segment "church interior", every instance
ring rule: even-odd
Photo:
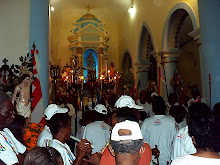
[[[186,165],[197,164],[208,164],[219,165],[220,151],[219,133],[220,125],[220,56],[218,52],[220,45],[220,0],[0,0],[0,164],[34,164],[30,161],[41,161],[35,164],[85,164],[102,165],[129,164],[179,165],[178,161],[190,160]]]
[[[218,29],[219,25],[219,2],[215,0],[211,3],[204,0],[115,0],[35,0],[6,1],[1,0],[0,11],[1,23],[0,62],[1,72],[1,90],[9,92],[14,81],[18,76],[21,70],[20,66],[30,67],[28,59],[33,53],[37,58],[38,73],[43,99],[44,107],[53,102],[58,102],[68,95],[75,95],[84,98],[85,102],[96,101],[98,97],[102,97],[107,92],[111,92],[118,96],[125,94],[131,95],[135,99],[140,91],[148,88],[153,84],[155,91],[167,101],[169,93],[177,93],[179,98],[185,95],[191,97],[190,90],[195,87],[199,89],[201,95],[211,108],[220,100],[219,87],[220,76],[218,71],[219,67],[219,59],[217,51],[220,40]]]

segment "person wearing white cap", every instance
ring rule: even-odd
[[[103,121],[108,112],[106,107],[104,105],[100,104],[99,104],[94,107],[94,113],[95,121],[87,125],[84,132],[83,137],[83,139],[87,139],[89,141],[93,144],[92,154],[97,153],[95,152],[100,152],[100,151],[105,145],[109,140],[110,136],[110,126]]]
[[[115,159],[116,165],[120,164],[121,165],[138,165],[139,161],[143,154],[145,150],[144,142],[139,125],[137,122],[126,120],[127,121],[117,123],[114,127],[112,131],[111,138],[111,144],[112,148],[114,151],[115,155]]]
[[[129,96],[125,95],[123,95],[116,101],[115,106],[117,108],[121,108],[126,107],[136,109],[141,109],[139,110],[143,109],[143,106],[136,105],[134,100]]]
[[[43,130],[39,136],[37,142],[37,146],[44,147],[48,146],[50,142],[53,138],[53,137],[49,128],[46,124]],[[55,104],[51,104],[45,109],[44,114],[44,116],[48,124],[53,115],[57,114],[58,113],[67,113],[68,111],[68,109],[66,108],[61,108],[57,105]]]
[[[155,115],[149,118],[145,119],[145,120],[142,125],[141,130],[143,136],[145,140],[150,146],[152,148],[154,148],[156,144],[160,152],[159,160],[159,164],[162,165],[166,165],[168,160],[168,162],[170,162],[171,150],[173,140],[176,133],[175,120],[173,117],[169,116],[165,116],[165,112],[166,108],[165,106],[165,102],[161,96],[156,96],[152,104]],[[157,160],[153,159],[154,162],[157,162]]]

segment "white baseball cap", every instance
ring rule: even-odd
[[[127,107],[137,109],[143,109],[143,106],[136,105],[134,100],[129,96],[125,95],[122,96],[116,101],[115,106],[117,108]]]
[[[66,108],[61,108],[57,105],[55,104],[51,104],[45,109],[44,114],[46,120],[50,120],[52,116],[58,113],[64,113],[68,112],[68,109]]]
[[[97,104],[94,108],[94,110],[98,112],[99,113],[106,115],[108,113],[107,109],[104,105],[100,104]]]
[[[139,124],[137,122],[126,120],[127,121],[117,123],[112,130],[111,139],[111,140],[115,141],[126,140],[136,140],[143,139],[143,138],[140,128]],[[129,135],[119,135],[119,130],[121,129],[125,129],[131,131],[131,134]]]
[[[157,92],[153,92],[151,95],[151,97],[158,96]]]

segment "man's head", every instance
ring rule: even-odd
[[[187,118],[189,120],[187,121],[192,120],[199,120],[201,118],[208,120],[211,118],[211,112],[210,108],[204,103],[198,102],[193,104],[189,107],[188,114]]]
[[[120,108],[114,111],[113,110],[112,117],[112,127],[114,127],[116,123],[122,122],[126,120],[134,121],[138,122],[138,119],[133,109],[128,109],[130,108],[122,107],[124,108]]]
[[[64,143],[67,141],[69,141],[71,133],[71,119],[69,115],[67,114],[69,113],[58,113],[54,115],[53,115],[51,119],[50,120],[48,125],[52,134],[54,138],[59,140],[60,141]]]
[[[101,104],[97,104],[94,108],[93,114],[94,118],[93,120],[96,121],[104,121],[108,112],[107,108],[103,105]]]
[[[198,88],[192,88],[191,93],[192,96],[195,100],[199,95],[200,97],[200,92]]]
[[[175,93],[170,93],[168,97],[168,101],[170,105],[174,105],[177,101],[177,94]]]
[[[52,104],[48,105],[49,106],[45,109],[44,113],[44,116],[46,120],[49,120],[53,117],[52,116],[58,113],[64,113],[68,112],[68,109],[66,108],[61,108],[57,105],[55,104]]]
[[[154,100],[152,104],[152,109],[156,116],[157,115],[164,115],[165,113],[166,107],[165,106],[165,102],[161,96],[155,96]]]
[[[119,165],[137,165],[144,151],[140,149],[144,147],[144,144],[143,139],[140,128],[137,122],[126,120],[126,121],[118,123],[115,125],[112,131],[111,138],[111,145],[115,153],[116,159],[116,164]]]
[[[148,98],[147,95],[147,91],[142,90],[139,95],[139,99],[141,104],[145,104],[145,102],[146,102]]]
[[[10,96],[4,93],[0,92],[0,130],[2,130],[6,127],[7,127],[12,123],[14,118],[15,118],[15,110],[11,100]]]

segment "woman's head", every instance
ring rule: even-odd
[[[24,161],[24,165],[62,165],[64,164],[61,156],[59,152],[55,149],[51,147],[36,147],[32,149],[31,149],[26,156]]]

